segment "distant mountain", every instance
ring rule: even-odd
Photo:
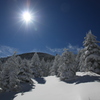
[[[40,61],[43,57],[45,61],[50,60],[50,61],[54,59],[55,57],[55,56],[45,53],[37,52],[38,56],[39,54]],[[30,52],[32,53],[25,53],[17,55],[18,57],[19,55],[22,59],[26,59],[30,60],[33,56],[35,52]],[[2,62],[5,62],[10,56],[9,57],[1,58],[0,59]]]

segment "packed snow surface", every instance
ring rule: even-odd
[[[26,91],[22,93],[13,94],[13,96],[14,97],[10,98],[11,94],[11,92],[7,94],[8,93],[4,93],[1,95],[0,93],[0,100],[100,100],[100,76],[94,73],[89,72],[87,73],[77,72],[77,76],[75,80],[74,78],[74,81],[65,82],[61,81],[55,76],[50,76],[43,78],[34,79],[33,81],[35,82],[35,87],[30,90],[31,91]],[[27,85],[23,88],[27,89]]]

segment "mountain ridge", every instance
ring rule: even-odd
[[[37,52],[37,53],[41,61],[43,57],[45,61],[49,60],[51,60],[49,61],[54,60],[55,56],[50,54],[41,52]],[[19,56],[23,59],[25,59],[30,60],[33,56],[35,52],[29,52],[31,53],[26,53],[18,54],[15,56]],[[12,56],[7,56],[9,57],[0,58],[1,61],[4,62],[10,57]]]

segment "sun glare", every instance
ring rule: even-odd
[[[23,15],[23,20],[28,23],[28,22],[32,21],[32,16],[30,12],[24,12]]]

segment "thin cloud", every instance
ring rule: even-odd
[[[73,52],[74,53],[78,53],[78,51],[79,51],[83,48],[81,47],[72,45],[69,43],[67,47],[68,50]]]
[[[62,53],[64,48],[51,48],[47,46],[46,47],[47,51],[54,54],[61,54]]]
[[[53,49],[49,47],[45,47],[52,52],[62,52],[63,50],[63,48],[55,48]]]
[[[47,47],[47,51],[48,49],[50,53],[57,54],[62,54],[63,53],[65,48],[51,48],[47,46],[46,49]],[[74,53],[78,53],[78,51],[82,49],[82,47],[74,46],[69,43],[66,47],[66,49],[67,49],[72,52]]]
[[[19,51],[17,49],[9,46],[0,46],[0,57],[2,57],[11,56],[15,51]]]
[[[29,52],[38,52],[45,53],[49,53],[45,50],[47,49],[43,49],[39,50],[41,49],[35,49],[35,48]]]
[[[29,52],[43,52],[39,49],[34,49]]]

